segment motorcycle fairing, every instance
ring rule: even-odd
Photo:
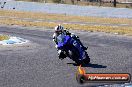
[[[66,48],[64,49],[69,50],[71,49],[66,46],[67,44],[71,44],[75,46],[79,51],[80,55],[79,60],[81,60],[86,57],[84,57],[85,55],[85,53],[78,41],[74,40],[73,38],[68,35],[60,34],[57,38],[58,43],[58,47],[59,49],[63,49],[64,44],[66,47]]]

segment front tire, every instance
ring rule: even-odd
[[[58,54],[59,59],[63,59],[67,57],[64,53],[65,52],[60,50],[59,49]]]

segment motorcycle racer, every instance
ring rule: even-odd
[[[57,45],[58,43],[57,38],[60,34],[65,35],[69,35],[70,36],[77,41],[78,41],[84,50],[87,50],[87,48],[83,46],[83,45],[80,40],[78,36],[74,35],[74,33],[71,33],[65,29],[64,28],[63,26],[59,24],[60,25],[55,26],[54,30],[55,28],[55,31],[53,35],[53,41],[55,42],[56,46],[55,46],[57,49],[59,58],[62,59],[60,56],[60,55],[62,52],[62,51],[58,49]]]

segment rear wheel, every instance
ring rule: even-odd
[[[79,54],[78,49],[73,46],[71,50],[70,49],[68,53],[70,58],[74,61],[76,61],[74,62],[78,64],[76,65],[80,64],[79,65],[82,63],[79,59]]]
[[[89,64],[90,63],[90,59],[86,51],[86,58],[82,61],[86,64]]]

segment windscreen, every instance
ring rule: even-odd
[[[58,43],[64,43],[66,39],[64,34],[60,34],[57,38]]]

